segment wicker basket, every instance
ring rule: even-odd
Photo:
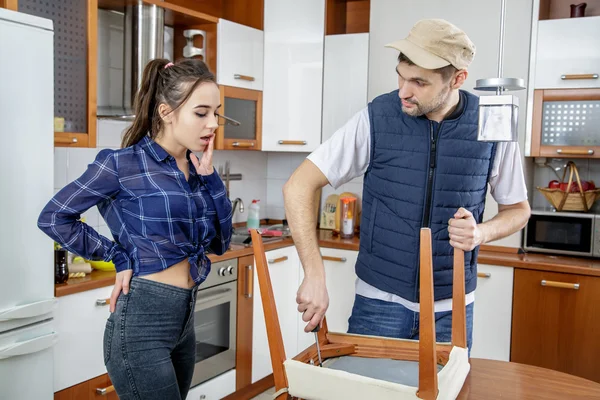
[[[557,211],[581,211],[588,212],[594,203],[600,196],[600,189],[596,189],[583,191],[578,171],[574,162],[569,161],[563,175],[561,182],[565,182],[567,170],[570,170],[568,183],[566,191],[555,189],[536,187],[539,190]],[[578,185],[579,192],[570,193],[571,185]],[[573,174],[575,174],[576,182],[573,182]]]

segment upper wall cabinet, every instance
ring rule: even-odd
[[[220,18],[217,29],[217,81],[221,85],[257,90],[263,90],[263,31],[226,20]]]
[[[536,59],[535,84],[535,89],[600,88],[600,16],[580,18],[551,19],[539,21]]]
[[[322,89],[323,85],[323,56],[325,17],[325,0],[265,0],[264,13],[264,81],[262,150],[267,151],[309,152],[315,150],[321,142]]]
[[[55,125],[55,133],[54,140],[55,146],[96,147],[96,120],[95,116],[96,88],[97,26],[97,0],[66,0],[62,2],[34,0],[13,0],[13,7],[16,3],[19,12],[34,15],[52,20],[54,25],[54,116],[63,122]]]
[[[325,41],[322,130],[322,143],[327,140],[355,114],[367,106],[368,63],[369,33],[349,34],[327,35]]]

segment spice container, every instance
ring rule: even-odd
[[[356,197],[341,197],[340,200],[340,237],[345,238],[352,238],[354,235],[354,230],[356,219]]]
[[[67,250],[61,249],[55,249],[55,283],[57,284],[64,283],[68,280],[69,276],[69,272],[67,260]]]

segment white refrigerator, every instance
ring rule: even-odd
[[[57,334],[54,330],[53,312],[56,302],[54,297],[53,242],[37,228],[37,219],[41,210],[53,194],[54,165],[53,134],[54,95],[53,56],[53,23],[49,20],[0,8],[0,250],[0,398],[14,400],[53,399],[53,346],[57,340]]]

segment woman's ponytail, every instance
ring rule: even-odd
[[[154,117],[157,111],[157,92],[159,92],[158,86],[162,84],[162,80],[159,78],[161,72],[169,62],[169,60],[163,59],[154,59],[149,62],[144,69],[142,81],[141,85],[135,97],[134,104],[135,119],[124,135],[122,141],[122,148],[128,147],[136,143],[140,140],[148,133],[156,129],[153,125]]]

